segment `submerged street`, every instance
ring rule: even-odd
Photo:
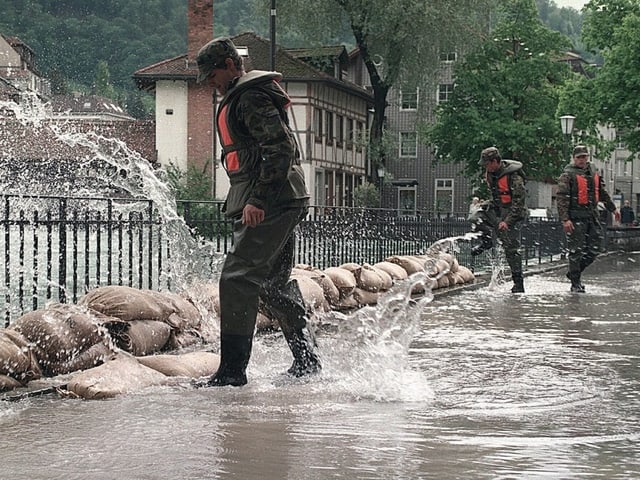
[[[601,257],[584,275],[587,294],[570,294],[564,268],[525,278],[526,294],[510,294],[511,282],[440,297],[422,306],[414,320],[409,307],[366,311],[350,316],[333,315],[323,319],[318,339],[324,367],[320,376],[295,380],[282,375],[290,363],[290,354],[280,334],[259,335],[248,371],[249,384],[243,388],[193,389],[188,385],[156,388],[106,401],[69,400],[51,396],[0,404],[0,479],[159,479],[231,478],[244,479],[423,479],[488,478],[632,479],[640,477],[640,379],[638,356],[640,349],[640,315],[638,309],[640,255],[623,253]]]

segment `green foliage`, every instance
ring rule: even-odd
[[[379,192],[377,188],[374,184],[367,182],[363,184],[358,186],[354,189],[354,203],[356,207],[375,208],[380,207],[380,196]]]
[[[585,41],[591,46],[602,49],[604,64],[598,71],[589,89],[590,95],[582,97],[583,102],[575,102],[576,112],[579,108],[593,127],[597,124],[608,125],[615,127],[618,142],[623,142],[632,154],[640,152],[640,112],[637,93],[640,89],[640,11],[640,3],[636,0],[613,0],[605,2],[600,0],[592,0],[584,7],[588,13],[585,25]],[[605,153],[613,148],[610,143]]]
[[[500,12],[498,23],[491,35],[477,48],[470,51],[455,69],[456,87],[450,100],[439,105],[435,125],[422,124],[419,131],[424,142],[434,144],[436,160],[465,164],[465,172],[471,177],[476,177],[479,171],[478,160],[480,151],[487,146],[497,145],[504,157],[519,160],[525,164],[527,174],[537,179],[556,176],[564,162],[562,155],[563,138],[559,126],[557,111],[561,87],[571,74],[566,64],[558,60],[568,46],[568,39],[543,26],[538,18],[533,0],[510,0]]]
[[[186,172],[174,165],[170,165],[166,170],[169,184],[173,189],[178,200],[214,200],[211,196],[212,188],[212,180],[206,172],[206,165],[203,171],[199,170],[191,165]]]

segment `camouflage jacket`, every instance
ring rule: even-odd
[[[485,180],[491,192],[494,209],[499,221],[503,221],[511,227],[515,224],[524,220],[527,215],[525,182],[522,170],[522,163],[514,160],[502,160],[500,167],[495,173],[485,173]],[[510,202],[507,203],[503,201],[499,186],[500,178],[507,177],[508,188],[510,191]]]
[[[269,212],[282,208],[306,205],[309,197],[300,163],[300,156],[296,141],[289,126],[286,110],[291,100],[277,82],[281,77],[280,73],[255,70],[243,75],[221,100],[217,115],[217,127],[223,150],[223,164],[231,182],[225,205],[225,214],[231,218],[240,215],[245,205],[250,204]]]
[[[572,220],[583,218],[598,218],[598,211],[597,206],[599,201],[603,202],[608,211],[614,212],[616,207],[605,187],[604,181],[600,175],[593,171],[591,164],[589,162],[584,170],[572,164],[567,165],[558,180],[557,203],[558,213],[561,221]],[[577,176],[584,177],[587,181],[588,192],[586,192],[587,203],[580,204],[578,200],[578,187]],[[598,182],[597,189],[595,184],[596,180]]]

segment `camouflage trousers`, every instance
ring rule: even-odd
[[[581,219],[573,220],[574,230],[572,234],[566,234],[568,251],[569,251],[569,277],[579,279],[582,271],[592,263],[595,259],[603,250],[603,233],[601,223],[594,218]]]
[[[498,225],[500,221],[494,209],[489,209],[484,215],[485,221],[491,228],[501,243],[513,277],[522,277],[522,255],[520,250],[521,226],[520,221],[513,225],[507,230],[499,230]]]

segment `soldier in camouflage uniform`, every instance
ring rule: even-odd
[[[496,147],[489,147],[482,150],[479,165],[484,167],[484,179],[491,193],[489,207],[484,210],[484,222],[492,228],[502,244],[511,272],[513,282],[512,293],[524,293],[522,265],[522,257],[520,251],[520,228],[522,221],[527,217],[525,181],[521,162],[503,159]],[[472,249],[472,254],[476,255],[493,246],[493,242],[484,234],[481,239],[482,243]]]
[[[620,214],[607,191],[602,177],[594,169],[588,160],[589,154],[587,147],[579,144],[573,151],[573,162],[567,165],[558,180],[557,205],[558,213],[566,235],[569,254],[569,267],[567,275],[571,282],[570,292],[584,293],[585,289],[581,281],[581,274],[595,259],[602,249],[603,234],[598,211],[598,202],[603,202],[607,210],[614,213],[615,218],[619,221]]]
[[[307,327],[308,314],[297,282],[290,279],[294,258],[294,229],[307,213],[309,197],[300,163],[298,148],[289,125],[286,109],[291,101],[278,82],[283,77],[277,72],[255,71],[245,72],[242,60],[230,39],[221,37],[213,40],[201,48],[197,56],[198,82],[206,81],[222,95],[217,111],[216,124],[223,151],[223,164],[231,183],[225,206],[225,215],[234,221],[233,246],[227,255],[221,273],[219,286],[221,326],[220,367],[207,383],[212,386],[240,386],[247,383],[246,370],[249,360],[259,303],[261,299],[269,313],[277,319],[294,357],[294,361],[288,373],[296,377],[319,371],[320,367],[313,339]]]

